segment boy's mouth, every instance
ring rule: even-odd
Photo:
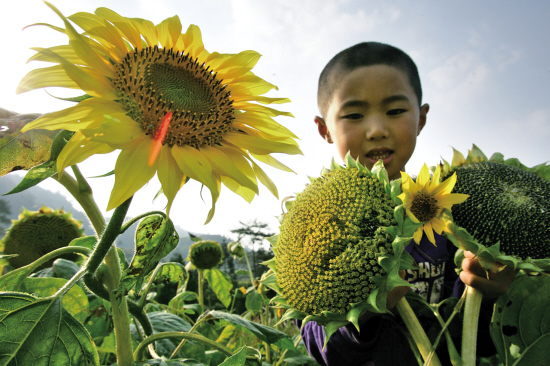
[[[393,151],[389,149],[381,148],[383,149],[373,149],[369,151],[366,155],[366,156],[373,164],[379,161],[380,160],[382,160],[385,165],[388,163],[393,153]]]

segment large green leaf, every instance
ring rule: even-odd
[[[67,283],[67,280],[60,278],[47,277],[35,278],[29,277],[31,278],[26,278],[21,287],[21,291],[33,294],[42,297],[47,297],[54,294]],[[88,311],[88,298],[80,286],[73,286],[63,297],[62,303],[64,308],[73,316],[78,320],[82,322],[86,319]]]
[[[31,365],[48,365],[52,366],[81,365],[100,365],[99,358],[92,339],[82,324],[75,319],[62,307],[60,299],[42,299],[23,293],[0,293],[0,356],[0,366]]]
[[[226,273],[222,271],[217,268],[210,269],[204,270],[204,275],[207,280],[210,287],[225,307],[228,308],[231,303],[231,290],[233,286],[231,279]]]
[[[282,340],[288,339],[288,336],[284,333],[271,327],[249,321],[240,316],[219,311],[212,311],[208,314],[216,318],[223,319],[241,329],[254,335],[262,341],[280,346],[283,344]]]
[[[129,267],[123,272],[119,287],[116,292],[121,295],[127,294],[135,285],[138,292],[146,276],[157,266],[161,259],[167,256],[179,244],[179,236],[174,227],[170,219],[163,219],[163,217],[158,215],[151,215],[143,219],[139,224],[136,230],[135,243],[135,252]]]
[[[30,169],[20,183],[9,192],[6,194],[12,194],[21,192],[33,186],[34,186],[57,173],[57,165],[56,161],[59,154],[75,132],[63,130],[58,133],[52,143],[51,150],[48,160],[41,164]]]
[[[12,171],[31,168],[49,160],[51,147],[54,139],[58,131],[36,130],[31,130],[21,134],[21,129],[28,123],[39,117],[41,114],[20,114],[0,108],[0,176],[4,175]]]
[[[155,311],[147,314],[151,322],[154,334],[165,332],[189,332],[192,326],[185,320],[173,314],[162,311]],[[162,340],[155,342],[155,351],[161,356],[169,357],[173,352],[182,339],[162,339]],[[205,350],[204,346],[200,346],[196,343],[192,341],[188,341],[189,345],[186,344],[179,353],[180,356],[192,357],[196,358],[195,355],[190,355],[190,349],[199,349],[203,354]],[[135,330],[135,325],[131,325],[132,333],[137,342],[137,334]]]
[[[506,365],[528,366],[533,365],[549,365],[550,355],[550,275],[544,273],[538,276],[524,275],[514,280],[507,293],[503,295],[497,300],[494,314],[490,329],[493,340],[502,359],[504,359]]]
[[[156,284],[161,282],[168,283],[176,283],[180,281],[184,281],[187,277],[187,272],[182,264],[175,262],[168,262],[160,265],[160,268],[156,275],[157,276],[153,279]],[[152,273],[147,276],[147,280],[145,282],[149,282]]]
[[[259,312],[262,307],[263,303],[264,303],[262,295],[255,290],[253,290],[246,295],[246,298],[245,305],[248,311],[255,312]]]

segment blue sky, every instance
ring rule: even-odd
[[[290,98],[293,102],[279,107],[293,113],[295,117],[277,119],[299,136],[304,156],[277,156],[296,171],[295,175],[268,168],[268,172],[279,188],[279,201],[264,188],[251,205],[227,190],[223,191],[217,206],[216,215],[210,224],[202,226],[210,206],[199,198],[199,184],[188,184],[176,197],[171,216],[179,225],[192,232],[227,234],[242,221],[247,222],[257,218],[276,229],[281,199],[302,190],[309,176],[317,176],[324,165],[328,166],[336,151],[318,136],[312,119],[317,113],[316,88],[318,75],[328,60],[340,50],[362,41],[378,41],[393,44],[410,54],[417,63],[424,88],[424,101],[431,105],[426,127],[419,137],[416,150],[407,167],[409,173],[416,174],[424,162],[433,166],[442,157],[451,159],[452,146],[464,152],[475,142],[488,156],[497,151],[508,157],[516,157],[529,166],[549,161],[550,113],[550,24],[546,18],[550,11],[550,3],[545,1],[385,1],[303,1],[297,0],[259,1],[231,1],[213,0],[193,1],[51,0],[66,16],[79,11],[93,12],[96,7],[106,6],[125,16],[146,18],[156,23],[175,14],[179,16],[184,28],[192,23],[201,27],[206,50],[233,53],[252,48],[264,55],[253,72],[280,88],[269,95]],[[0,66],[0,107],[23,113],[51,111],[68,107],[66,103],[55,100],[41,90],[15,96],[17,83],[32,68],[46,66],[39,63],[24,64],[32,54],[29,47],[43,47],[66,43],[66,38],[45,27],[34,27],[21,31],[23,26],[38,22],[45,22],[61,26],[61,22],[47,6],[37,0],[23,0],[0,5],[0,30],[4,39]],[[155,179],[137,194],[129,214],[134,215],[147,210],[164,208],[165,201],[151,202],[159,186]],[[82,164],[81,168],[86,176],[102,174],[114,168],[115,156],[97,156]],[[90,179],[99,207],[105,210],[112,179]],[[61,192],[56,182],[43,182],[43,188]],[[65,91],[50,90],[58,96]]]

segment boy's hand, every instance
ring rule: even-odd
[[[460,278],[462,282],[482,292],[484,298],[492,299],[496,298],[505,293],[506,293],[517,273],[517,271],[498,262],[494,262],[494,268],[490,271],[486,271],[481,265],[476,257],[469,251],[464,252],[465,258],[462,263],[462,268],[463,270],[460,274]]]

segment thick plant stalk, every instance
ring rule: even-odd
[[[126,297],[122,297],[118,299],[114,296],[113,291],[117,288],[121,275],[120,263],[114,241],[110,247],[105,258],[105,261],[111,276],[105,276],[107,280],[105,284],[109,291],[109,295],[112,306],[117,352],[117,364],[120,366],[131,366],[133,363],[133,358],[130,328],[130,318],[128,312]],[[93,198],[92,190],[80,172],[77,166],[72,167],[77,180],[74,179],[67,174],[62,174],[60,178],[53,177],[69,191],[81,205],[92,224],[97,234],[100,239],[104,234],[106,224],[102,214]],[[120,234],[120,229],[131,199],[120,205],[124,207],[119,217],[120,223],[117,229],[116,235]],[[86,267],[89,271],[89,262]]]
[[[427,360],[432,348],[432,345],[413,311],[404,296],[396,303],[396,308],[404,322],[408,330],[416,344],[424,360]],[[434,354],[429,365],[432,366],[442,366],[436,354]]]
[[[463,331],[462,340],[462,350],[461,355],[464,362],[464,366],[476,366],[476,348],[478,324],[480,310],[483,294],[479,291],[467,285],[464,313]]]

